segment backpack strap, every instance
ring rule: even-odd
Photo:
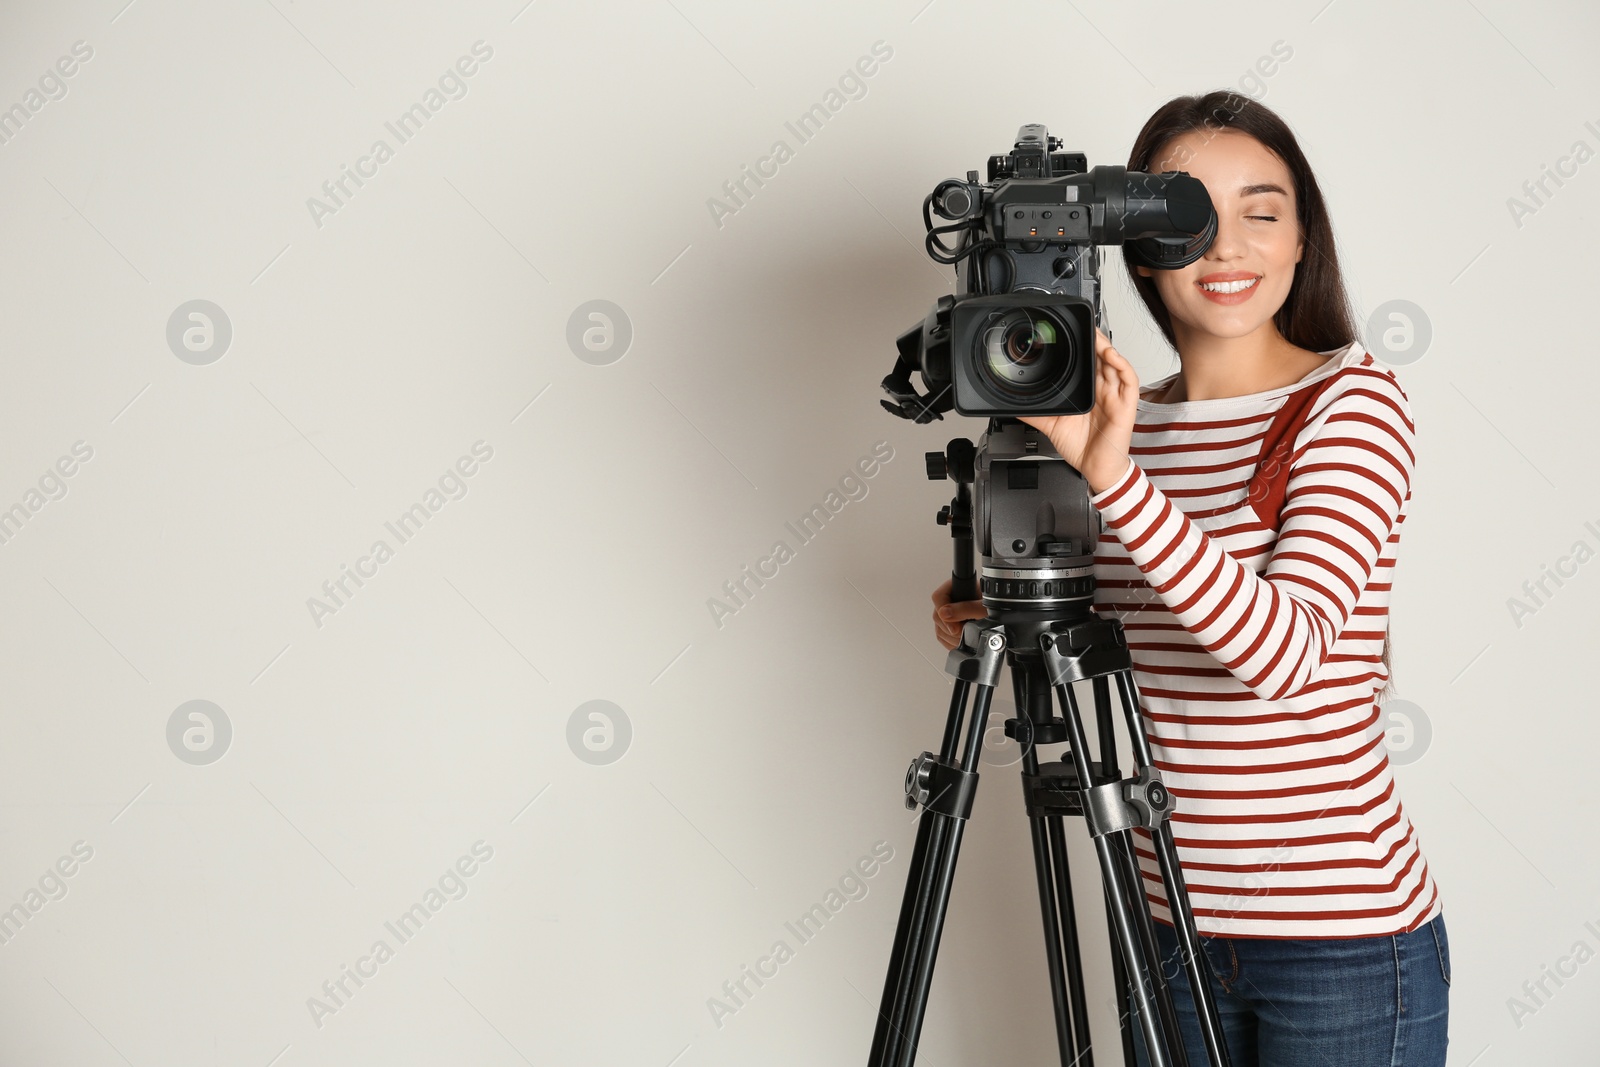
[[[1341,375],[1336,373],[1311,386],[1291,392],[1275,414],[1262,441],[1257,467],[1248,484],[1247,500],[1263,526],[1275,532],[1279,529],[1287,492],[1287,481],[1293,461],[1298,458],[1294,450],[1294,444],[1324,390]]]

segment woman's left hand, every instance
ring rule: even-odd
[[[1089,413],[1075,415],[1019,417],[1021,421],[1043,432],[1066,462],[1085,476],[1091,492],[1098,493],[1108,488],[1126,472],[1140,384],[1132,365],[1113,348],[1104,333],[1096,328],[1096,361],[1095,404]]]

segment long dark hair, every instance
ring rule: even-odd
[[[1176,136],[1192,133],[1211,134],[1229,128],[1252,136],[1285,164],[1293,179],[1297,218],[1305,249],[1285,301],[1273,317],[1279,333],[1294,346],[1318,352],[1344,348],[1361,337],[1340,269],[1330,218],[1319,185],[1290,127],[1273,109],[1231,90],[1216,90],[1205,94],[1176,97],[1161,107],[1147,121],[1134,141],[1126,167],[1128,171],[1183,170],[1182,161],[1162,161],[1154,155]],[[1152,279],[1138,275],[1129,245],[1123,244],[1122,253],[1127,272],[1145,306],[1170,345],[1176,350],[1176,339],[1169,314]],[[1382,659],[1387,674],[1390,667],[1390,639],[1386,628]]]

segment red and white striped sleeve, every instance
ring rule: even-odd
[[[1322,670],[1396,524],[1409,493],[1415,461],[1414,426],[1407,398],[1390,371],[1353,365],[1330,381],[1294,442],[1279,533],[1270,558],[1260,575],[1235,559],[1190,520],[1132,459],[1121,479],[1090,499],[1152,588],[1182,626],[1244,685],[1264,699],[1279,700],[1320,688]]]

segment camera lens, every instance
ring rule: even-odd
[[[995,313],[981,333],[978,342],[981,349],[978,362],[988,380],[1007,395],[1022,400],[1041,397],[1054,391],[1073,372],[1074,358],[1071,332],[1064,328],[1056,317],[1043,310],[1023,307]]]
[[[1025,321],[1015,321],[1007,325],[1002,341],[1006,358],[1015,364],[1025,364],[1044,357],[1048,347],[1055,342],[1055,330],[1049,322],[1040,320],[1035,322]]]

